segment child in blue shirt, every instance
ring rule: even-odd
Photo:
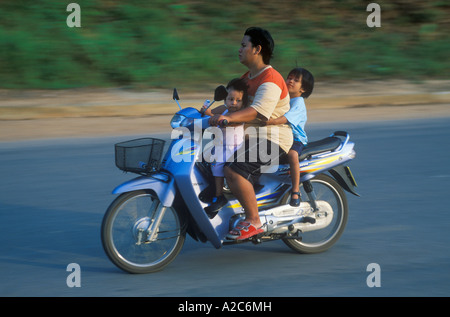
[[[307,113],[304,99],[308,98],[312,92],[314,87],[314,77],[309,71],[303,68],[295,68],[289,72],[286,80],[286,84],[288,88],[290,96],[290,109],[283,117],[268,120],[266,124],[278,124],[289,123],[293,131],[294,138],[294,142],[288,154],[288,158],[292,183],[292,194],[290,204],[292,206],[299,206],[300,202],[300,191],[299,187],[300,179],[300,168],[298,159],[304,146],[307,144],[307,136],[305,132],[305,126],[307,119]]]

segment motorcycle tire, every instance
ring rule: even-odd
[[[333,207],[333,218],[331,223],[326,227],[315,231],[305,232],[301,233],[301,238],[297,239],[289,238],[284,238],[282,241],[292,249],[300,253],[308,254],[319,253],[328,249],[336,243],[341,236],[345,228],[348,217],[348,202],[344,191],[340,185],[331,177],[325,174],[321,174],[310,180],[315,192],[317,200],[325,200]],[[300,186],[302,201],[308,201],[308,197],[304,190],[303,186]],[[290,194],[287,198],[290,199]]]
[[[103,247],[110,260],[119,268],[130,273],[151,273],[161,270],[174,260],[181,250],[184,244],[186,235],[186,222],[183,216],[171,207],[166,208],[164,215],[152,241],[146,241],[143,228],[150,228],[155,218],[160,201],[152,191],[140,190],[122,194],[111,203],[104,216],[101,229],[101,238]]]

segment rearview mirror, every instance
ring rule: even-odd
[[[223,100],[227,97],[228,93],[228,92],[225,86],[221,85],[215,89],[214,98],[215,101],[219,101]]]
[[[180,109],[180,110],[182,109],[181,106],[178,101],[180,99],[177,92],[176,88],[174,88],[173,93],[173,98],[176,102]]]
[[[178,89],[174,88],[173,93],[173,99],[175,100],[179,100],[179,96],[178,95],[177,90]]]

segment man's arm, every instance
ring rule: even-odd
[[[227,120],[229,124],[234,123],[242,123],[249,122],[253,120],[257,117],[258,113],[256,110],[251,107],[248,107],[241,110],[235,112],[227,113],[227,115],[216,115],[210,118],[209,123],[212,126],[216,126],[219,122],[223,120]]]

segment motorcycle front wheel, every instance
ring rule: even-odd
[[[333,210],[333,217],[330,223],[327,227],[313,231],[307,232],[303,232],[300,239],[282,239],[292,249],[300,253],[317,253],[325,251],[335,244],[342,234],[346,226],[348,215],[348,205],[345,193],[340,185],[331,177],[325,174],[321,174],[310,180],[311,183],[316,196],[316,200],[326,201],[330,205]],[[300,186],[302,201],[309,201],[309,199],[302,185]]]
[[[104,215],[101,230],[101,238],[103,247],[110,260],[119,268],[130,273],[151,273],[161,270],[174,260],[181,250],[185,240],[186,232],[185,220],[174,208],[161,208],[159,199],[151,191],[141,190],[122,194],[113,201]]]

